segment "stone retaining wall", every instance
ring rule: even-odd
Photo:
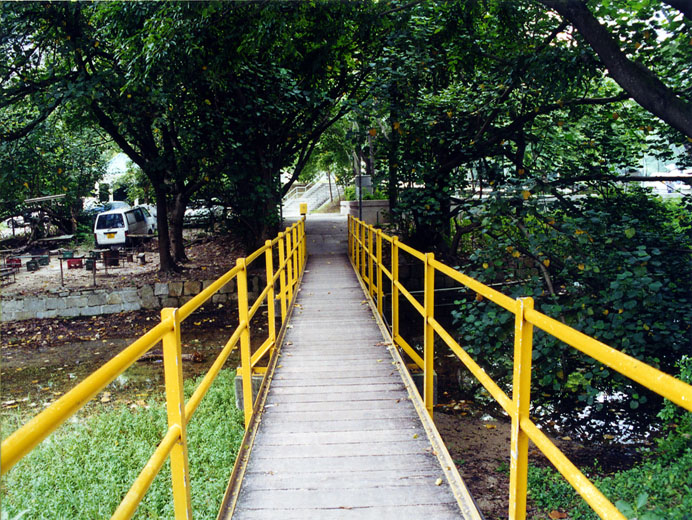
[[[63,288],[50,290],[48,294],[18,298],[5,297],[0,300],[0,321],[15,321],[38,318],[90,316],[146,309],[150,310],[181,306],[202,290],[210,286],[214,280],[204,281],[180,281],[150,284],[137,288],[133,287],[118,289],[93,288],[73,290]],[[212,296],[211,302],[215,304],[237,301],[237,294],[235,288],[235,280],[232,280]],[[260,283],[264,283],[257,274],[248,278],[248,287],[250,298],[255,299],[259,293]]]

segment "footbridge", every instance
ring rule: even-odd
[[[692,412],[692,387],[534,310],[531,297],[515,300],[437,261],[431,253],[422,253],[360,220],[305,216],[235,266],[181,308],[162,310],[160,323],[6,439],[1,446],[3,474],[153,346],[163,344],[168,428],[149,460],[111,517],[131,518],[159,470],[170,459],[175,519],[193,518],[190,496],[196,491],[188,469],[187,424],[233,349],[240,349],[243,405],[246,432],[217,518],[236,519],[445,518],[482,519],[433,422],[433,364],[436,348],[455,353],[511,418],[509,519],[525,519],[529,439],[536,445],[601,518],[625,519],[612,503],[617,497],[605,497],[567,458],[532,421],[529,414],[533,328],[539,328]],[[509,395],[493,381],[435,317],[435,279],[446,276],[515,315],[514,352],[514,380]],[[187,401],[183,398],[180,330],[187,318],[233,280],[237,288],[238,324],[210,370]],[[405,299],[422,317],[423,352],[414,349],[399,331],[399,303]],[[421,263],[424,289],[418,299],[400,282],[398,265],[403,254]],[[247,272],[260,265],[267,282],[255,302],[248,301]],[[422,393],[417,390],[407,367],[416,365],[423,375]],[[388,327],[383,323],[385,291],[391,299]],[[253,392],[253,381],[262,378],[258,391]]]

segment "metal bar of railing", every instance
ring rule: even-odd
[[[459,358],[474,376],[509,415],[513,414],[514,405],[512,401],[498,385],[492,379],[452,337],[434,318],[430,321],[436,332],[440,337]]]
[[[276,339],[276,312],[275,305],[274,288],[276,281],[276,276],[274,272],[273,261],[273,241],[267,240],[265,244],[266,245],[265,264],[267,287],[267,320],[268,334],[273,346],[274,346]]]
[[[270,349],[274,347],[274,342],[273,338],[269,337],[263,343],[251,356],[250,361],[251,367],[255,368],[255,366],[264,356]]]
[[[242,331],[248,324],[242,321],[236,329],[233,334],[226,343],[224,347],[186,404],[185,409],[185,417],[188,422],[196,410],[199,404],[218,374],[228,357],[235,348],[239,340]]]
[[[110,520],[125,520],[132,517],[156,476],[167,459],[173,448],[179,440],[181,431],[179,425],[175,425],[170,427],[166,434],[163,438],[150,458],[112,516]]]
[[[525,432],[531,440],[550,461],[554,466],[598,515],[602,518],[610,520],[626,520],[626,518],[590,481],[549,439],[534,423],[527,418],[523,418],[521,422],[521,430]]]
[[[123,372],[141,356],[151,348],[173,327],[172,320],[166,320],[153,328],[71,390],[61,397],[51,405],[9,436],[2,444],[1,453],[1,459],[2,475],[10,469],[22,458],[98,393]]]
[[[424,336],[424,391],[423,396],[426,408],[431,418],[433,417],[434,365],[434,330],[430,321],[434,316],[434,288],[435,270],[432,264],[434,257],[433,253],[425,253],[424,290],[424,328],[423,332]]]
[[[378,312],[381,316],[383,313],[383,292],[384,294],[382,283],[383,266],[382,263],[382,231],[378,229],[376,237],[376,256],[377,278],[377,306]]]
[[[282,323],[286,320],[287,312],[287,307],[286,294],[287,289],[285,259],[285,246],[284,233],[280,232],[278,235],[278,249],[279,263],[280,279],[279,277],[280,285],[280,290],[279,294],[281,313],[281,319]]]
[[[162,321],[173,320],[173,329],[166,333],[162,339],[167,413],[169,429],[176,427],[181,431],[177,441],[173,446],[170,453],[172,486],[174,502],[175,518],[190,518],[192,513],[191,507],[190,480],[187,440],[182,365],[182,351],[180,325],[181,324],[176,308],[164,308],[161,312]]]
[[[398,280],[395,282],[395,286],[399,293],[405,296],[405,297],[421,316],[425,318],[425,311],[424,306],[419,303],[403,285]]]
[[[582,352],[675,403],[688,411],[692,411],[692,387],[685,383],[659,370],[613,348],[537,311],[529,310],[526,314],[527,321]]]
[[[252,372],[252,368],[250,360],[251,353],[250,334],[248,304],[247,272],[244,259],[240,258],[237,262],[240,269],[237,276],[238,306],[238,311],[239,321],[247,324],[241,331],[240,340],[241,364],[240,369],[242,381],[243,397],[243,404],[245,423],[246,429],[249,424],[253,413]]]
[[[528,437],[520,426],[522,419],[529,418],[532,356],[533,326],[525,320],[525,312],[533,308],[533,298],[527,298],[516,300],[515,315],[513,385],[513,407],[511,415],[510,484],[510,501],[509,516],[514,519],[523,520],[526,515],[526,499],[528,488]]]
[[[186,426],[233,349],[240,342],[242,363],[239,371],[243,377],[244,405],[247,422],[252,412],[251,376],[253,369],[250,359],[250,320],[266,298],[268,310],[268,337],[260,349],[264,355],[274,346],[276,336],[274,298],[274,285],[279,281],[283,324],[287,315],[287,299],[292,296],[307,257],[307,246],[305,238],[305,217],[245,258],[238,259],[238,264],[178,309],[163,308],[161,322],[11,435],[2,444],[2,473],[7,472],[24,456],[159,341],[163,342],[166,399],[169,427],[168,431],[115,512],[113,518],[131,518],[156,475],[170,454],[175,517],[179,519],[191,517],[190,484],[187,449]],[[238,280],[239,324],[187,403],[184,402],[180,329],[183,321],[234,278]],[[264,253],[268,283],[250,309],[248,302],[247,266]],[[279,266],[275,273],[273,267],[273,245],[279,246]],[[258,362],[260,358],[257,352],[252,361]],[[254,371],[258,373],[265,372],[257,366]],[[287,283],[286,274],[291,271]]]
[[[292,241],[292,233],[287,227],[285,234],[286,255],[287,267],[287,300],[292,302],[293,296],[294,276],[293,272]]]
[[[423,358],[419,355],[411,345],[407,343],[405,339],[399,335],[392,336],[395,343],[402,347],[402,348],[411,359],[420,369],[424,369],[424,362]]]
[[[392,338],[425,373],[424,396],[426,408],[431,411],[428,395],[432,379],[432,366],[429,357],[434,338],[430,339],[430,333],[437,334],[450,348],[512,418],[510,485],[510,519],[521,520],[526,516],[528,441],[532,440],[601,518],[624,520],[624,517],[531,421],[529,417],[533,325],[686,409],[692,411],[692,386],[612,348],[533,309],[533,300],[529,298],[515,300],[435,260],[430,253],[422,253],[398,241],[396,236],[390,237],[382,233],[380,238],[392,244],[390,277],[392,288]],[[515,334],[513,396],[511,400],[500,388],[433,317],[434,276],[437,270],[515,315]],[[404,295],[418,312],[424,317],[424,360],[399,334],[399,294]],[[400,249],[423,262],[424,272],[423,306],[418,302],[399,280],[399,253]],[[365,282],[365,232],[372,233],[374,228],[355,218],[349,216],[349,243],[353,245],[352,262],[356,271]],[[378,270],[387,273],[379,253],[376,258]],[[373,258],[371,246],[368,250],[368,258]]]
[[[399,279],[399,260],[398,237],[395,236],[391,242],[391,275],[392,309],[392,336],[396,339],[399,335],[399,291],[398,287]]]

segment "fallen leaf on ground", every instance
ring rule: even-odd
[[[550,512],[548,516],[552,519],[554,520],[563,519],[567,518],[568,514],[555,510],[554,510]]]

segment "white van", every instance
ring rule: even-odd
[[[155,229],[150,218],[144,209],[138,207],[130,209],[117,209],[101,213],[97,215],[94,226],[94,233],[95,241],[98,246],[110,246],[129,245],[131,241],[130,236],[135,235],[153,234]]]

